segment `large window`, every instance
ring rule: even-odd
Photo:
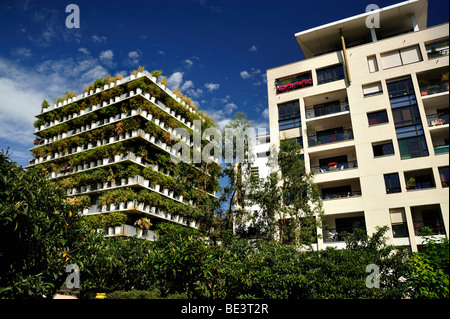
[[[406,78],[387,83],[393,116],[399,147],[401,159],[405,159],[418,157],[429,156],[420,115],[412,82],[410,78]]]
[[[420,157],[429,155],[428,152],[425,139],[423,135],[415,137],[407,138],[398,140],[401,159],[406,159]]]
[[[321,84],[330,82],[340,80],[345,78],[344,71],[342,64],[341,64],[322,69],[317,71],[318,84]]]
[[[284,130],[302,126],[301,125],[300,111],[299,100],[278,105],[279,125],[279,130]]]
[[[386,110],[382,110],[382,111],[373,112],[371,113],[367,113],[369,125],[370,126],[384,123],[388,123],[388,118]]]
[[[396,193],[401,192],[401,187],[398,173],[392,173],[390,174],[385,174],[384,176],[386,191],[387,194]]]

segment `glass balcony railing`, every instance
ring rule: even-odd
[[[337,133],[326,135],[321,135],[309,136],[308,139],[308,144],[310,147],[319,145],[337,142],[347,140],[353,140],[353,134],[352,130],[347,130],[342,133]]]
[[[346,238],[350,235],[352,235],[354,231],[357,228],[354,228],[350,230],[344,230],[332,228],[333,229],[324,229],[322,233],[323,237],[323,242],[328,243],[340,242],[344,242]]]
[[[445,233],[444,225],[441,221],[431,222],[417,221],[413,221],[414,231],[416,236],[421,236],[425,233],[423,231],[425,227],[432,230],[433,235],[444,235]]]
[[[323,116],[341,112],[348,111],[349,107],[348,103],[338,103],[333,105],[329,105],[325,107],[313,109],[307,109],[306,112],[306,118],[308,119]]]
[[[361,191],[351,191],[347,192],[340,192],[323,194],[320,196],[322,200],[342,199],[345,198],[358,197],[362,195]]]
[[[437,81],[431,82],[427,84],[423,84],[420,86],[421,96],[425,96],[449,91],[449,81],[447,80],[445,81]]]
[[[433,127],[442,125],[447,124],[449,124],[449,114],[445,114],[441,113],[439,114],[427,115],[427,120],[429,127]]]
[[[438,146],[434,146],[434,151],[436,155],[438,154],[442,154],[449,153],[449,145],[442,145]]]
[[[318,166],[313,166],[311,169],[317,173],[321,173],[339,171],[348,169],[357,168],[358,167],[357,162],[358,161],[347,161],[349,162],[341,163],[336,163],[336,165]]]

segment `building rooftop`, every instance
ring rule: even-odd
[[[380,28],[375,28],[376,36],[378,40],[413,31],[414,27],[411,17],[413,14],[419,30],[427,27],[427,20],[428,0],[409,0],[400,3],[361,14],[296,33],[295,36],[305,57],[308,58],[330,52],[336,51],[341,49],[340,29],[342,30],[347,47],[355,46],[373,41],[371,31],[366,25],[366,19],[371,15],[379,14],[379,24]]]

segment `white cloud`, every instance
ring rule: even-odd
[[[132,63],[130,64],[135,65],[139,64],[139,59],[141,55],[140,52],[136,51],[131,51],[128,53],[129,63]]]
[[[181,91],[185,91],[190,89],[194,87],[194,85],[192,81],[188,80],[187,82],[186,80],[180,88]]]
[[[165,52],[161,50],[160,49],[157,53],[160,55],[165,55]]]
[[[254,45],[252,45],[252,47],[248,50],[251,52],[257,52],[258,50],[258,46]]]
[[[91,37],[91,41],[98,44],[103,44],[107,42],[107,38],[104,36],[100,36],[94,35],[92,36]]]
[[[191,68],[193,66],[194,62],[189,59],[184,60],[183,62],[186,66],[187,68]]]
[[[219,88],[219,84],[211,83],[205,83],[205,85],[204,86],[211,92],[218,89]]]
[[[167,80],[168,88],[172,90],[173,89],[180,86],[183,81],[183,72],[174,72],[172,75],[171,74]]]
[[[268,119],[269,119],[269,108],[265,108],[263,112],[262,113],[263,118]]]
[[[90,53],[87,48],[79,48],[78,51],[84,54],[89,55]]]
[[[203,94],[203,90],[199,88],[195,89],[195,90],[193,89],[189,89],[187,92],[188,95],[193,98],[198,98]]]
[[[240,74],[240,75],[242,79],[246,79],[251,78],[251,74],[250,76],[249,72],[245,71],[241,71]]]
[[[231,102],[225,105],[225,109],[224,110],[225,114],[229,115],[230,114],[236,109],[237,109],[237,105],[234,103]]]
[[[109,67],[113,67],[114,66],[113,59],[114,55],[112,50],[109,49],[109,50],[102,51],[99,56],[101,62],[105,64],[105,65]]]
[[[32,56],[32,54],[31,50],[27,48],[21,47],[22,48],[17,48],[11,49],[11,56],[19,60],[24,59],[26,59]]]

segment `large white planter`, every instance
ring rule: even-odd
[[[155,143],[155,137],[153,136],[150,137],[150,142],[153,143]]]
[[[116,235],[121,234],[122,234],[122,226],[115,226],[114,228],[114,232]]]
[[[155,191],[159,192],[160,190],[160,186],[158,183],[155,187]]]
[[[165,194],[167,196],[169,192],[169,190],[167,189],[163,189],[164,196]]]

